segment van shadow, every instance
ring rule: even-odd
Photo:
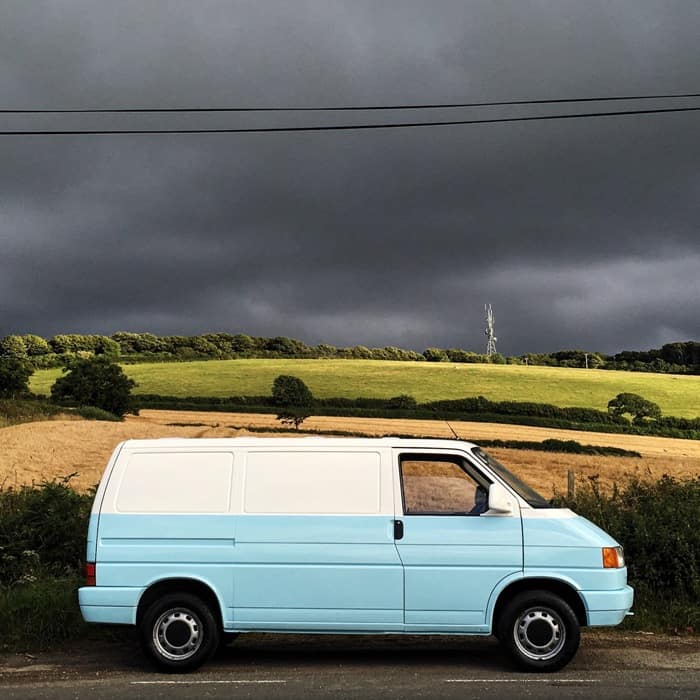
[[[385,635],[333,635],[263,634],[251,633],[241,635],[227,646],[221,648],[209,663],[215,665],[255,666],[259,670],[269,670],[289,666],[330,667],[345,666],[397,666],[408,667],[428,665],[439,667],[463,670],[467,668],[511,670],[495,639],[480,637]]]

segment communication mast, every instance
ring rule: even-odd
[[[489,304],[484,306],[486,317],[487,329],[486,327],[485,333],[487,340],[486,354],[489,358],[497,353],[496,344],[497,339],[495,335],[494,326],[494,317],[491,305]]]

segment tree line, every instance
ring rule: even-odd
[[[150,333],[118,332],[110,336],[87,334],[58,334],[46,339],[34,334],[8,335],[0,340],[0,357],[10,357],[27,362],[34,368],[58,367],[73,359],[103,356],[123,362],[154,362],[245,358],[354,359],[531,365],[688,374],[700,374],[700,341],[667,343],[660,348],[644,351],[623,351],[613,355],[583,350],[562,350],[550,353],[527,353],[518,356],[488,355],[459,348],[428,347],[422,353],[393,346],[371,348],[361,345],[338,347],[328,344],[309,345],[300,340],[283,336],[267,337],[225,333],[210,333],[193,336],[160,336]]]

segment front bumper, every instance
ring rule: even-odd
[[[634,591],[629,585],[623,588],[605,591],[579,591],[586,608],[589,626],[612,626],[620,624],[632,607],[634,596]]]

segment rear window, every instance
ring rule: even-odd
[[[135,453],[131,455],[123,476],[116,499],[115,507],[117,512],[130,513],[223,513],[229,512],[233,466],[233,455],[229,453],[200,452],[196,453],[157,453]]]

